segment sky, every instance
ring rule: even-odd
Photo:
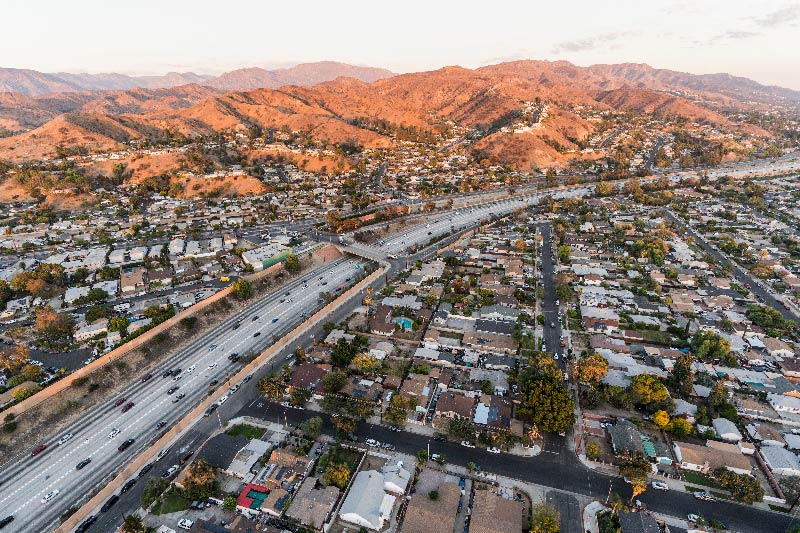
[[[237,68],[256,66],[270,68],[312,61],[330,60],[387,68],[395,72],[413,72],[455,65],[471,68],[516,59],[567,60],[579,65],[632,62],[699,74],[723,72],[800,90],[800,0],[663,0],[657,3],[638,0],[573,0],[568,2],[441,0],[364,1],[170,0],[125,2],[94,0],[3,0],[2,12],[5,23],[0,34],[0,66],[52,72],[117,72],[127,74],[159,74],[174,71],[216,74]]]

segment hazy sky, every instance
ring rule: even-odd
[[[0,66],[34,69],[49,72],[120,72],[130,74],[157,74],[175,70],[214,73],[247,66],[280,66],[308,61],[329,60],[383,67],[399,72],[429,70],[452,64],[473,67],[514,59],[565,59],[580,65],[599,63],[642,62],[657,67],[699,73],[725,72],[800,90],[800,0],[708,0],[651,2],[639,0],[506,1],[438,0],[365,1],[269,0],[138,0],[130,3],[111,0],[4,0],[1,7],[4,23],[0,38]]]

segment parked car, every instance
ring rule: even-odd
[[[119,495],[113,495],[103,504],[101,508],[101,512],[107,512],[112,507],[116,504],[119,499]]]
[[[469,448],[475,448],[475,445],[472,443],[468,441],[461,441],[460,445]]]
[[[136,483],[136,479],[129,479],[125,484],[124,483],[120,489],[120,493],[124,493],[130,490]]]
[[[366,444],[371,447],[380,447],[381,443],[379,441],[370,438],[365,440],[365,444]]]
[[[653,489],[660,490],[669,490],[669,485],[663,482],[655,481],[653,481],[651,485]]]
[[[193,524],[193,521],[185,518],[181,519],[180,519],[178,523],[178,527],[185,530],[190,530]]]
[[[499,448],[495,447],[489,447],[488,449],[487,447],[487,452],[494,454],[500,454],[501,452],[501,450]]]
[[[161,476],[165,478],[166,478],[170,477],[176,473],[179,469],[179,465],[173,465]]]

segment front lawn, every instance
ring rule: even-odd
[[[265,434],[265,430],[261,428],[249,425],[244,424],[240,424],[234,426],[225,432],[231,436],[236,436],[241,435],[246,437],[250,439],[259,439]]]
[[[172,490],[162,496],[160,505],[155,506],[153,509],[153,514],[158,515],[172,513],[190,509],[191,501],[183,497],[176,490]]]
[[[684,472],[684,475],[686,482],[704,486],[717,489],[724,489],[721,485],[704,475],[698,473],[692,472]]]

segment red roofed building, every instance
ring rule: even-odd
[[[269,493],[269,489],[261,485],[250,483],[249,482],[239,495],[237,499],[237,508],[250,515],[261,512],[261,506],[267,498]]]

